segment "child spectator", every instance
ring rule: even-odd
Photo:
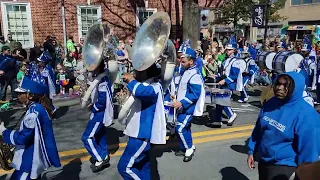
[[[19,72],[17,74],[17,81],[19,84],[22,80],[27,69],[27,64],[28,63],[24,62],[20,64],[19,65]]]
[[[66,68],[62,67],[57,75],[56,82],[60,87],[60,93],[61,95],[65,95],[65,88],[67,88],[68,87],[69,79],[68,75],[66,74],[65,69]]]

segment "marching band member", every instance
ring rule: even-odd
[[[303,45],[301,51],[302,56],[303,54],[304,59],[300,64],[300,68],[304,70],[308,74],[308,78],[306,78],[306,85],[308,88],[310,84],[313,84],[313,79],[312,75],[317,73],[315,73],[316,67],[316,56],[312,50],[311,43],[311,41],[306,35],[303,40]],[[312,83],[310,83],[311,81]]]
[[[124,133],[130,137],[125,150],[118,163],[118,170],[120,174],[125,180],[134,179],[142,179],[147,180],[151,179],[149,152],[151,148],[151,144],[166,144],[166,128],[163,98],[163,93],[161,85],[158,81],[161,73],[161,70],[157,68],[155,64],[143,71],[135,71],[135,77],[130,74],[124,74],[123,79],[128,83],[127,87],[135,99],[131,107],[132,108],[127,116],[122,123],[127,124]]]
[[[234,36],[231,36],[229,40],[228,44],[226,48],[226,54],[228,58],[225,60],[223,65],[224,73],[223,79],[218,82],[218,83],[221,87],[222,88],[228,89],[232,91],[238,89],[236,88],[242,86],[242,79],[240,71],[240,67],[238,66],[237,59],[235,56],[235,50],[237,46]],[[237,116],[237,114],[232,111],[231,107],[223,106],[217,104],[216,107],[216,118],[212,124],[215,126],[217,126],[221,127],[222,125],[222,111],[225,111],[229,119],[228,121],[228,125],[232,125]]]
[[[92,103],[88,105],[88,109],[91,110],[90,120],[89,120],[85,130],[82,136],[82,140],[86,149],[92,157],[89,161],[93,164],[90,167],[94,173],[102,170],[109,164],[110,158],[108,150],[106,131],[106,127],[110,126],[112,122],[113,118],[112,90],[110,80],[106,74],[101,80],[96,88],[92,92],[91,97]],[[105,64],[101,63],[94,72],[96,74],[102,74],[105,70]]]
[[[53,97],[56,95],[56,90],[55,81],[56,83],[54,71],[50,64],[49,64],[52,59],[52,58],[49,52],[47,51],[46,51],[41,54],[41,56],[36,60],[38,60],[38,64],[41,75],[45,78],[47,86],[49,87],[49,96],[51,103],[52,113],[54,114],[56,110],[56,109],[53,105],[52,101]]]
[[[203,111],[204,105],[205,94],[204,85],[204,81],[202,78],[200,70],[196,66],[195,62],[196,58],[196,52],[192,49],[187,46],[184,50],[181,61],[182,66],[184,67],[185,71],[180,81],[177,93],[177,101],[172,103],[172,106],[177,109],[177,121],[176,132],[180,138],[180,151],[176,152],[175,155],[180,156],[184,156],[183,162],[189,162],[192,158],[195,151],[195,147],[192,142],[191,129],[191,122],[194,116],[201,116]]]
[[[247,102],[249,99],[249,97],[246,90],[246,85],[247,85],[249,81],[251,81],[253,75],[258,71],[257,66],[255,62],[252,58],[249,58],[249,56],[250,56],[248,51],[243,51],[242,53],[244,58],[247,58],[244,60],[249,60],[245,63],[247,64],[246,72],[243,73],[243,88],[240,92],[241,96],[239,101],[238,99],[238,102],[243,103],[243,102]]]
[[[306,58],[300,63],[299,69],[298,67],[295,71],[303,75],[305,79],[305,89],[303,93],[303,97],[305,101],[309,103],[313,108],[314,104],[314,101],[311,95],[307,90],[307,89],[310,84],[310,77],[312,73],[312,69],[314,69],[313,65],[314,66],[316,66],[313,59],[312,58],[314,57],[309,57],[309,56],[311,49],[311,42],[307,36],[305,36],[303,42],[303,46],[301,50],[302,51],[302,55]]]
[[[286,51],[287,47],[286,40],[284,36],[279,43],[277,47],[276,52],[285,51]]]
[[[19,130],[12,130],[4,128],[4,122],[1,122],[0,127],[0,134],[4,136],[4,141],[8,144],[16,146],[15,147],[14,157],[11,166],[16,169],[11,176],[11,180],[27,179],[27,180],[40,178],[42,172],[43,172],[51,166],[61,167],[53,131],[52,122],[49,116],[51,112],[50,100],[46,96],[48,89],[46,85],[32,79],[28,76],[24,76],[19,86],[15,91],[18,93],[18,100],[23,104],[27,105],[28,108],[22,120]]]

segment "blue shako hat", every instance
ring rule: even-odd
[[[190,57],[194,59],[196,59],[196,51],[189,47],[185,47],[183,50],[182,54],[183,53],[184,54],[180,57]]]
[[[182,53],[184,48],[184,41],[179,48],[178,51],[178,53]]]
[[[44,84],[33,80],[28,76],[24,76],[19,86],[15,90],[15,92],[25,93],[29,93],[43,95],[48,94],[48,86],[47,86]]]
[[[305,51],[311,51],[312,48],[311,43],[312,45],[311,41],[307,35],[305,35],[302,43],[302,49],[300,50]]]
[[[47,50],[43,52],[37,60],[45,63],[49,63],[50,60],[51,62],[52,58],[49,52]]]
[[[237,41],[235,39],[234,35],[231,35],[227,44],[227,45],[226,49],[237,49]]]
[[[285,37],[281,39],[281,42],[280,42],[278,47],[281,47],[286,49],[287,47],[286,41]]]
[[[31,69],[29,73],[25,75],[20,83],[18,88],[15,89],[16,92],[26,93],[26,92],[34,94],[48,94],[49,92],[49,88],[46,84],[46,82],[44,78],[41,74],[39,70],[39,68],[36,68],[32,70]]]
[[[191,43],[189,39],[188,39],[184,41],[181,45],[178,50],[179,53],[182,53],[185,47],[191,47]]]

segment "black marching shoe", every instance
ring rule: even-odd
[[[101,162],[96,161],[94,164],[90,165],[91,170],[92,168],[93,173],[96,173],[101,171],[105,168],[110,165],[110,157],[109,154],[106,158],[106,159]],[[90,159],[91,161],[91,158]]]
[[[89,159],[89,160],[91,164],[94,164],[98,161],[92,157]]]
[[[192,148],[185,150],[188,151],[192,151],[191,155],[187,156],[185,155],[183,160],[184,162],[188,162],[192,160],[193,157],[196,150],[195,146],[192,147]]]
[[[175,152],[175,156],[184,156],[185,154],[186,153],[180,150]]]

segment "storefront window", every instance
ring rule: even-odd
[[[311,4],[312,2],[312,0],[303,0],[303,4]]]
[[[301,4],[301,0],[291,0],[291,5],[300,5]]]

